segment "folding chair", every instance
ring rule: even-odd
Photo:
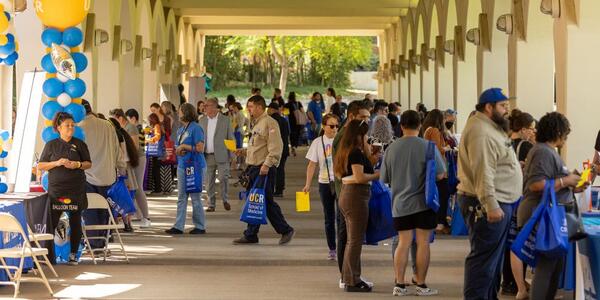
[[[88,205],[87,209],[99,209],[108,211],[109,219],[109,223],[105,225],[87,225],[82,221],[82,229],[85,243],[85,247],[90,254],[94,263],[97,264],[94,253],[102,251],[104,254],[104,262],[106,259],[108,248],[109,240],[111,236],[111,232],[114,230],[121,248],[121,251],[125,257],[128,264],[129,262],[127,252],[126,252],[118,229],[122,229],[122,226],[116,223],[107,200],[102,195],[95,193],[87,193]],[[91,249],[90,240],[96,239],[105,240],[104,248],[98,249]],[[89,230],[106,230],[106,236],[87,237],[87,231]]]
[[[23,245],[11,248],[0,249],[0,261],[2,265],[0,268],[4,269],[9,277],[10,281],[4,281],[0,282],[0,285],[13,285],[15,288],[13,299],[19,294],[20,284],[22,282],[43,282],[52,296],[53,292],[37,258],[38,256],[47,255],[48,251],[46,248],[32,248],[27,236],[18,220],[10,214],[6,213],[0,213],[0,231],[7,233],[19,233],[23,241]],[[40,274],[40,277],[22,277],[25,258],[29,257],[31,257]],[[3,258],[16,258],[20,259],[19,266],[8,266]],[[15,274],[11,274],[11,270],[15,270]]]
[[[54,235],[49,233],[34,233],[32,229],[31,229],[29,225],[27,225],[28,233],[28,237],[30,241],[34,243],[37,248],[42,248],[39,242],[42,241],[50,241],[54,240]],[[46,254],[40,256],[44,259],[39,261],[41,262],[39,263],[46,265],[51,271],[56,278],[58,278],[59,277],[57,273],[48,258]]]

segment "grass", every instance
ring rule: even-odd
[[[209,92],[206,97],[217,97],[223,103],[227,96],[230,94],[234,95],[237,100],[243,103],[250,95],[251,86],[250,84],[225,88],[218,90]],[[296,92],[297,101],[307,102],[315,91],[322,93],[325,97],[327,87],[317,86],[304,86],[288,85],[286,88],[286,93],[283,98],[287,100],[287,94],[292,91]],[[362,99],[364,98],[365,93],[359,93],[353,92],[347,89],[338,88],[334,87],[337,93],[342,95],[342,96],[346,102],[351,100]],[[262,94],[269,103],[273,95],[274,88],[269,86],[261,87],[262,91]]]

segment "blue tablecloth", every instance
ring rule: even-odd
[[[600,299],[600,213],[582,213],[584,227],[589,237],[578,242],[583,278],[585,299]]]
[[[0,212],[8,213],[14,216],[18,219],[22,226],[25,233],[27,233],[27,224],[25,210],[23,201],[0,201]],[[0,240],[0,248],[8,248],[18,246],[22,244],[23,240],[20,234],[16,233],[0,232],[2,236]],[[5,259],[7,265],[18,266],[20,261],[19,259],[10,259]],[[33,268],[33,262],[31,258],[25,259],[24,269],[29,269]],[[6,272],[2,269],[0,272],[0,281],[7,281],[8,279]]]

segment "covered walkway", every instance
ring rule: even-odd
[[[297,232],[293,241],[287,246],[276,245],[280,237],[268,226],[262,227],[260,245],[238,246],[232,245],[232,240],[240,236],[245,224],[239,221],[241,201],[232,201],[232,211],[226,213],[221,207],[217,207],[217,212],[207,214],[207,234],[203,236],[168,236],[163,232],[173,224],[176,198],[155,198],[150,201],[153,228],[123,235],[130,255],[131,265],[119,260],[118,251],[113,251],[114,255],[108,262],[93,265],[88,258],[75,267],[61,265],[56,268],[62,279],[51,282],[56,297],[65,297],[129,299],[358,299],[391,297],[394,279],[390,243],[363,247],[363,275],[376,284],[372,295],[352,295],[338,288],[339,273],[336,262],[328,261],[321,208],[314,185],[310,213],[295,213],[294,191],[302,189],[305,175],[305,151],[299,151],[298,157],[289,159],[287,168],[289,181],[284,198],[279,201],[286,217]],[[461,299],[464,257],[468,251],[467,239],[444,237],[433,242],[431,264],[427,281],[432,287],[439,288],[440,295],[431,299]],[[22,297],[44,299],[49,296],[41,284],[25,284]],[[11,288],[0,289],[0,297],[12,292]],[[231,197],[237,198],[238,188],[230,188]]]

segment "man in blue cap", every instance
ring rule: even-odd
[[[468,120],[463,132],[459,148],[458,169],[459,184],[458,189],[458,201],[465,221],[468,227],[471,250],[465,260],[464,299],[498,299],[497,294],[499,289],[505,245],[512,213],[512,204],[521,196],[522,176],[520,165],[511,147],[511,142],[508,136],[508,124],[509,98],[498,88],[491,88],[482,93],[476,106],[476,113]]]

